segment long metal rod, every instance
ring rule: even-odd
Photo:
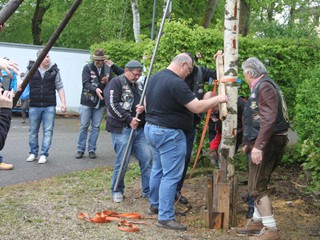
[[[13,100],[13,105],[14,107],[19,99],[19,98],[26,87],[42,62],[43,60],[54,44],[59,37],[61,33],[79,6],[81,4],[82,0],[75,0],[73,4],[70,8],[65,17],[51,37],[41,53],[31,68],[28,72],[24,80],[21,85],[22,90],[21,91],[17,91]]]
[[[24,1],[22,0],[11,0],[1,9],[0,14],[0,25],[3,25],[7,20],[15,11],[21,4]]]
[[[145,96],[146,89],[152,70],[156,55],[160,41],[165,21],[166,17],[169,8],[170,2],[173,0],[168,0],[167,3],[165,11],[163,15],[162,21],[160,27],[157,38],[150,65],[147,77],[145,80],[144,87],[139,104],[143,106],[143,100]],[[130,156],[128,156],[129,148],[131,144],[134,129],[131,129],[130,135],[128,141],[124,156],[122,160],[118,175],[116,181],[113,191],[115,192],[118,188],[119,182],[123,174],[123,169]],[[138,114],[136,114],[136,117],[138,117]]]

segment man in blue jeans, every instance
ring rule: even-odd
[[[182,176],[184,168],[187,149],[186,144],[186,134],[192,130],[193,126],[194,113],[200,113],[218,105],[218,103],[227,101],[227,97],[223,95],[205,100],[198,100],[185,82],[184,79],[192,72],[194,64],[192,59],[186,52],[178,55],[173,59],[168,68],[157,73],[151,77],[147,86],[145,99],[146,113],[146,125],[144,131],[153,153],[153,162],[150,179],[150,205],[149,214],[158,214],[158,227],[176,230],[186,230],[187,227],[181,224],[175,220],[174,202],[177,185]]]
[[[29,117],[29,154],[30,154],[26,161],[30,162],[34,161],[38,155],[39,151],[39,147],[38,136],[41,123],[43,124],[43,133],[42,144],[40,153],[40,157],[38,161],[39,164],[43,164],[47,162],[48,153],[52,142],[53,131],[56,111],[56,90],[57,90],[62,104],[61,109],[62,112],[66,112],[66,103],[65,94],[59,71],[57,64],[52,62],[48,53],[31,79],[29,84],[30,88]],[[42,53],[42,49],[37,52],[37,58]]]
[[[114,78],[104,90],[105,101],[107,106],[107,119],[106,128],[111,134],[113,146],[116,153],[111,189],[113,200],[114,201],[119,203],[123,201],[123,195],[125,187],[124,181],[124,177],[129,161],[129,159],[125,159],[125,163],[122,172],[120,172],[120,167],[124,157],[126,149],[128,149],[127,154],[128,158],[132,155],[138,160],[141,172],[142,196],[147,198],[150,194],[149,183],[152,157],[150,149],[144,135],[144,128],[145,122],[144,107],[139,104],[143,89],[143,83],[137,79],[139,79],[143,71],[143,67],[139,61],[135,60],[130,60],[125,66],[124,74]],[[130,142],[130,146],[126,147],[129,143],[128,140],[132,130],[134,129],[132,137]],[[115,188],[116,181],[120,173],[119,183],[116,189]],[[135,117],[139,113],[139,118]]]
[[[96,145],[100,130],[100,126],[105,110],[105,103],[103,93],[103,91],[111,78],[112,78],[113,72],[112,70],[105,62],[107,59],[103,49],[96,49],[92,56],[92,62],[85,65],[82,72],[82,89],[81,98],[80,121],[80,125],[78,137],[77,147],[77,151],[75,158],[79,159],[82,158],[86,150],[86,146],[89,126],[91,122],[91,127],[90,134],[88,140],[88,147],[87,147],[90,158],[94,159],[97,157],[95,152],[96,150]]]

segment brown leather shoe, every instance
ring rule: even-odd
[[[251,219],[250,219],[244,227],[238,228],[237,227],[236,232],[237,234],[241,234],[252,235],[259,234],[263,227],[263,226],[262,222],[256,222]]]
[[[277,229],[272,229],[265,227],[259,232],[261,233],[257,236],[249,238],[251,239],[249,240],[279,240],[280,238],[279,230]]]
[[[0,165],[0,170],[12,170],[13,169],[13,165],[11,164],[7,164],[3,162],[1,162]]]

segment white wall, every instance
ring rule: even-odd
[[[67,111],[70,112],[79,112],[80,102],[80,98],[82,87],[82,80],[81,76],[84,65],[90,61],[90,55],[89,51],[85,50],[76,49],[60,48],[53,47],[49,52],[51,60],[57,64],[60,71],[61,77],[64,85],[65,95],[66,93]],[[39,49],[44,47],[31,45],[22,44],[6,43],[0,42],[0,57],[7,57],[11,60],[19,64],[20,72],[25,72],[28,70],[26,68],[30,60],[36,60],[36,54]],[[61,103],[57,93],[57,106],[59,107]]]

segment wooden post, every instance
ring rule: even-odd
[[[217,205],[218,212],[222,212],[223,214],[223,229],[226,230],[229,228],[229,224],[230,202],[230,187],[228,183],[218,183],[218,190],[219,188],[218,195],[218,207]]]
[[[216,66],[217,80],[219,80],[218,91],[219,95],[225,95],[226,93],[225,83],[220,81],[222,80],[224,76],[224,72],[223,59],[221,55],[217,55],[216,62]],[[219,117],[221,120],[222,121],[226,119],[227,115],[227,103],[220,103],[219,106]]]
[[[11,0],[1,9],[0,14],[0,25],[3,25],[7,20],[15,11],[21,4],[24,1],[22,0]]]
[[[237,222],[237,198],[238,182],[238,178],[235,176],[233,179],[233,183],[231,195],[231,216],[230,223],[232,227],[236,227],[238,225]]]
[[[208,175],[207,178],[208,185],[207,186],[207,202],[208,220],[208,225],[210,229],[214,228],[213,223],[213,177],[212,175]]]

